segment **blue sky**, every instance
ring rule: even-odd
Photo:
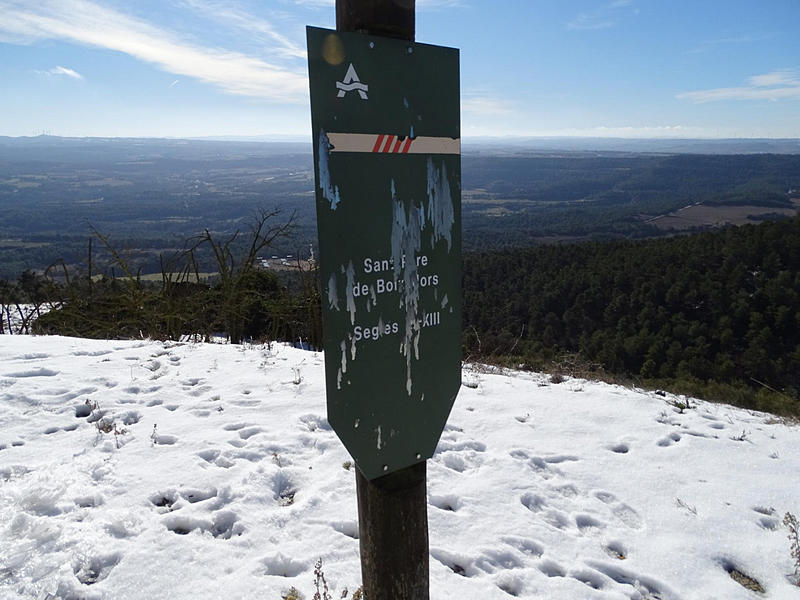
[[[585,0],[417,0],[417,41],[460,48],[463,136],[729,137],[800,137],[800,1],[796,0]],[[0,135],[141,136],[310,135],[304,25],[334,28],[334,0],[136,0],[0,0]]]

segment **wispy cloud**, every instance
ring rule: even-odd
[[[794,71],[784,70],[778,70],[768,73],[749,77],[747,86],[720,88],[684,92],[676,95],[676,98],[697,103],[732,100],[768,100],[775,101],[788,98],[800,98],[800,79]]]
[[[240,6],[230,2],[191,0],[183,0],[184,4],[196,12],[212,19],[217,23],[224,22],[230,26],[242,32],[260,37],[269,44],[276,54],[286,57],[306,59],[305,49],[279,32],[271,22],[263,18],[254,15]]]
[[[89,0],[43,0],[32,3],[18,0],[0,0],[0,38],[15,43],[54,39],[122,52],[170,73],[191,77],[215,86],[229,93],[273,100],[293,102],[301,100],[307,93],[307,79],[301,70],[294,71],[239,52],[225,49],[204,47],[183,39],[179,35]]]
[[[633,0],[613,0],[613,1],[593,11],[580,13],[573,19],[567,23],[567,29],[578,31],[585,31],[607,29],[615,26],[621,11],[633,6]],[[638,9],[633,11],[637,13]]]
[[[84,78],[81,74],[72,69],[61,66],[57,66],[53,68],[45,71],[38,71],[36,72],[43,75],[54,76],[63,76],[74,79],[83,80]]]
[[[466,2],[461,0],[417,0],[416,7],[421,10],[434,10],[448,8],[457,8],[466,6]]]
[[[615,22],[602,15],[594,13],[581,13],[566,25],[569,30],[596,30],[610,28],[614,26]]]
[[[694,54],[706,52],[718,47],[734,45],[755,43],[771,39],[775,37],[775,33],[745,33],[745,34],[716,38],[704,41],[697,46],[685,52],[689,54]]]
[[[512,103],[507,100],[500,98],[483,91],[474,91],[470,92],[465,92],[461,100],[461,108],[464,113],[473,113],[479,116],[505,116],[510,115],[515,111]]]

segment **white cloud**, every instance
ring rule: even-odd
[[[748,79],[749,83],[753,86],[762,87],[770,86],[795,85],[800,85],[800,80],[796,77],[792,71],[774,71],[766,74],[753,76]]]
[[[0,37],[16,42],[55,39],[122,52],[170,73],[191,77],[218,87],[229,93],[286,102],[302,101],[307,94],[307,80],[304,73],[287,69],[239,52],[216,48],[206,48],[182,39],[174,33],[88,0],[42,0],[34,3],[17,0],[0,0]]]
[[[420,10],[434,10],[448,8],[459,8],[467,5],[461,0],[417,0],[416,7]]]
[[[567,28],[571,30],[596,30],[609,28],[613,27],[615,23],[611,20],[602,15],[586,13],[581,13],[574,19],[567,24]]]
[[[769,33],[747,33],[740,35],[713,39],[704,41],[698,46],[686,51],[686,53],[693,54],[706,52],[718,47],[733,45],[755,43],[775,38],[775,34]]]
[[[478,116],[496,116],[509,115],[513,113],[513,106],[509,101],[490,95],[480,92],[465,92],[461,100],[461,110],[466,113],[473,113]]]
[[[534,137],[575,137],[598,138],[655,139],[674,139],[724,137],[736,137],[735,132],[715,132],[702,127],[683,125],[605,125],[578,127],[543,126],[541,122],[536,125],[527,126],[523,123],[533,123],[535,118],[524,118],[519,115],[511,121],[498,119],[491,123],[478,122],[473,118],[464,117],[463,135],[468,136]]]
[[[702,130],[698,128],[679,125],[666,125],[664,126],[599,126],[590,128],[580,129],[563,130],[562,135],[573,135],[589,137],[612,137],[635,138],[683,138],[698,134]]]
[[[717,88],[685,92],[676,95],[677,99],[690,101],[696,103],[702,103],[731,100],[768,100],[775,101],[788,98],[800,98],[800,79],[791,71],[774,71],[766,74],[752,76],[748,80],[749,85],[737,87]]]
[[[580,31],[597,30],[610,28],[615,26],[621,10],[633,6],[633,0],[612,0],[612,2],[593,11],[580,13],[574,19],[567,23],[567,29]],[[634,14],[638,14],[639,10],[634,10]]]
[[[53,76],[64,76],[76,79],[83,80],[84,78],[81,74],[72,69],[61,66],[57,66],[53,68],[46,71],[37,71],[37,73]]]
[[[305,49],[277,31],[273,24],[267,20],[256,16],[231,2],[213,2],[197,0],[184,0],[184,4],[198,13],[211,18],[216,22],[224,21],[242,32],[263,37],[268,42],[272,45],[276,54],[286,57],[305,59],[307,55]]]

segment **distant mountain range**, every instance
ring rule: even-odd
[[[464,137],[463,150],[465,154],[479,152],[501,153],[604,152],[681,154],[800,154],[800,138],[748,138],[712,139],[570,137]],[[121,143],[144,147],[155,145],[177,147],[189,145],[196,149],[208,144],[223,142],[227,144],[238,143],[245,145],[257,144],[267,146],[272,150],[311,153],[311,141],[308,136],[300,135],[217,136],[186,138],[138,138],[64,137],[41,135],[33,137],[14,137],[0,136],[0,154],[4,148],[35,148],[67,146],[89,148],[99,143],[106,147],[111,142]]]

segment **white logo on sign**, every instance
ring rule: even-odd
[[[345,96],[348,91],[358,91],[359,94],[362,100],[367,100],[368,85],[360,82],[359,78],[352,63],[350,63],[343,81],[337,81],[336,84],[338,91],[337,97],[341,98]]]

